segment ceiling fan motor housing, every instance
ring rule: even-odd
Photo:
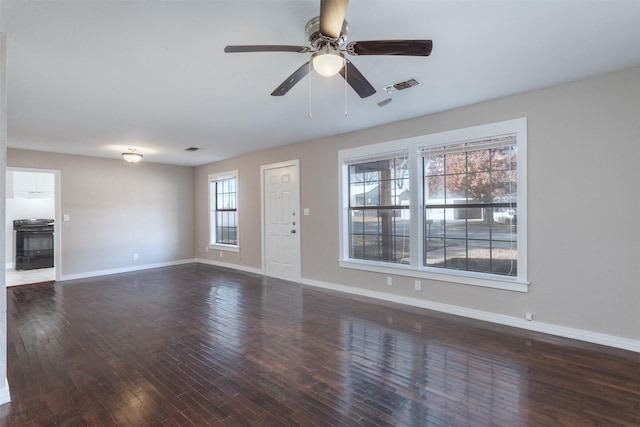
[[[342,27],[340,36],[336,39],[323,35],[320,31],[320,16],[313,18],[306,24],[305,31],[309,44],[315,49],[317,50],[326,45],[332,46],[338,49],[346,43],[349,27],[348,22],[344,20]]]

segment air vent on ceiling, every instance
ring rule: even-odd
[[[386,86],[383,88],[387,93],[391,94],[395,93],[417,86],[422,83],[414,78],[399,82]]]
[[[197,147],[191,147],[187,148],[183,151],[190,151],[190,152],[199,150],[199,148]]]

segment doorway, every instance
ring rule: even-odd
[[[299,281],[301,276],[300,255],[300,217],[299,160],[296,160],[261,166],[262,218],[262,224],[263,268],[265,275],[293,281]]]
[[[59,258],[60,248],[59,195],[59,171],[39,169],[7,167],[6,172],[5,249],[5,281],[7,287],[28,284],[54,282],[60,278]],[[49,261],[47,265],[35,263],[25,263],[30,265],[25,268],[22,257],[20,265],[16,265],[17,256],[16,251],[17,241],[14,229],[14,220],[30,221],[35,219],[53,221],[53,264]]]

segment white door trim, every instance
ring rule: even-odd
[[[300,210],[300,159],[295,159],[287,161],[264,165],[261,165],[260,170],[261,211],[261,240],[262,268],[263,274],[266,274],[267,268],[266,244],[265,207],[265,179],[264,181],[265,172],[269,170],[292,166],[296,168],[297,181],[295,190],[298,194],[298,205],[294,207],[299,214]],[[295,276],[294,281],[301,281],[301,227],[298,227],[298,245],[297,250],[299,255],[295,269]]]

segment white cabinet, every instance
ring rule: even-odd
[[[50,198],[54,197],[54,192],[55,188],[54,179],[55,175],[52,173],[42,173],[18,171],[11,171],[12,179],[8,179],[7,183],[13,182],[13,197],[20,198]],[[9,197],[11,192],[7,191]]]

